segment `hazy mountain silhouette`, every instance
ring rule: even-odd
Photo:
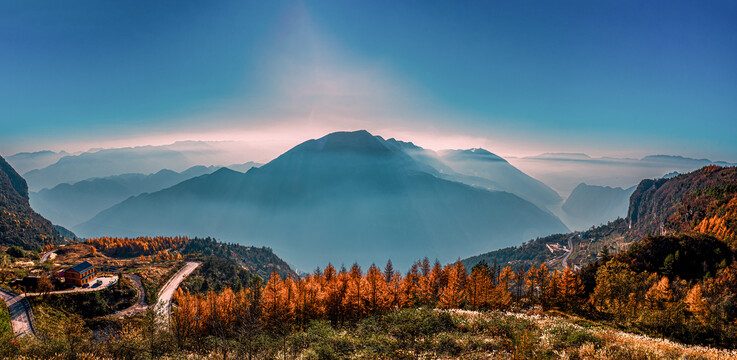
[[[36,191],[46,188],[50,188],[63,183],[74,183],[88,179],[134,173],[147,174],[154,173],[164,169],[180,172],[197,165],[218,166],[241,160],[244,156],[229,148],[233,145],[227,142],[181,141],[169,145],[132,147],[103,149],[93,149],[77,155],[63,156],[51,165],[25,173],[24,175],[32,191]]]
[[[562,201],[558,193],[540,181],[531,177],[510,164],[504,159],[486,150],[480,149],[456,150],[446,150],[440,152],[441,160],[451,168],[457,172],[474,178],[461,179],[461,181],[475,185],[488,187],[490,189],[513,193],[543,208],[559,205]],[[485,179],[490,182],[478,181],[478,178]]]
[[[733,166],[737,164],[706,159],[698,159],[668,155],[650,155],[639,159],[629,158],[599,157],[591,157],[585,154],[571,153],[551,153],[528,157],[508,159],[510,163],[531,176],[542,181],[546,184],[562,194],[568,194],[581,182],[591,185],[598,185],[628,188],[636,185],[643,179],[655,179],[672,172],[687,173],[707,165],[714,164],[722,166]]]
[[[22,174],[35,169],[39,169],[50,165],[56,162],[61,158],[70,154],[64,151],[59,152],[55,152],[47,150],[32,152],[22,152],[7,157],[6,160],[18,173]]]
[[[195,166],[180,173],[169,170],[161,170],[151,175],[137,174],[125,174],[102,178],[94,178],[71,184],[60,184],[51,189],[44,189],[38,192],[31,193],[30,200],[32,206],[40,213],[55,223],[68,227],[72,227],[88,220],[101,211],[110,207],[130,197],[144,193],[158,191],[194,177],[212,173],[221,167]]]
[[[446,261],[492,248],[508,246],[533,237],[567,230],[560,220],[529,202],[509,193],[489,191],[435,177],[436,169],[411,157],[393,141],[388,141],[364,131],[332,133],[320,139],[306,141],[259,168],[253,168],[244,174],[223,168],[209,175],[201,176],[160,191],[131,198],[103,212],[73,230],[80,236],[109,235],[172,234],[215,236],[227,241],[269,246],[286,259],[304,270],[329,261],[350,263],[355,260],[365,264],[385,262],[388,257],[400,266],[406,266],[419,257],[428,256]]]
[[[582,182],[573,191],[562,206],[562,209],[565,215],[563,219],[566,224],[574,230],[582,230],[614,220],[619,217],[623,218],[626,217],[629,204],[629,200],[636,187],[635,186],[625,189],[618,187],[614,188],[605,186],[588,185]]]

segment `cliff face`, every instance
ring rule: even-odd
[[[645,235],[649,232],[654,233],[698,232],[710,234],[734,246],[737,229],[737,167],[723,167],[711,165],[687,174],[679,175],[670,179],[643,180],[632,195],[628,212],[628,220],[632,231],[639,235]]]
[[[50,243],[60,241],[60,236],[57,231],[52,228],[51,222],[41,216],[31,209],[28,198],[28,189],[26,181],[0,156],[0,245],[11,246],[20,246],[27,249],[34,249]]]

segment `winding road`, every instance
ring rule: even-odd
[[[50,258],[53,260],[56,256],[56,252],[55,254],[53,251],[49,251],[51,252],[48,252],[42,256],[39,262],[41,264],[43,263]]]
[[[35,336],[35,330],[33,324],[33,314],[30,305],[25,296],[5,289],[0,288],[0,297],[6,302],[11,319],[11,325],[16,337],[27,336]]]
[[[110,316],[118,318],[133,316],[146,310],[148,306],[146,302],[145,296],[145,292],[142,284],[140,276],[133,274],[123,274],[123,276],[131,280],[136,287],[138,293],[138,297],[136,303],[132,306],[116,313]]]
[[[25,295],[18,294],[9,290],[0,288],[0,297],[6,302],[11,319],[11,325],[16,337],[25,336],[35,336],[35,332],[33,314],[30,304],[27,300]],[[175,291],[184,279],[196,269],[202,263],[198,262],[187,262],[183,268],[170,278],[162,288],[158,295],[158,301],[156,305],[157,315],[162,323],[169,319],[171,307],[171,300]],[[130,279],[136,286],[138,290],[138,298],[136,304],[113,315],[119,317],[135,315],[146,310],[148,306],[146,303],[145,294],[139,275],[125,274],[122,275]],[[96,288],[82,288],[70,290],[51,292],[52,293],[63,293],[85,291],[99,291],[115,283],[111,281]],[[39,295],[41,294],[26,294],[29,296]]]
[[[572,253],[573,247],[572,239],[575,235],[575,233],[569,237],[568,240],[568,251],[563,258],[562,261],[563,268],[566,269],[569,267],[568,263],[568,259]]]
[[[197,268],[202,263],[198,262],[187,262],[183,268],[181,269],[173,276],[167,282],[158,293],[158,299],[155,310],[157,311],[157,316],[163,321],[168,320],[171,310],[171,300],[175,291],[183,280]]]

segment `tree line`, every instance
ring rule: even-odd
[[[569,268],[564,271],[549,270],[545,264],[525,270],[478,263],[469,274],[461,261],[443,266],[437,261],[432,266],[428,259],[416,262],[405,275],[394,269],[390,260],[383,270],[373,264],[364,272],[358,264],[338,270],[331,264],[304,277],[281,277],[274,273],[264,285],[257,279],[248,286],[237,291],[227,287],[222,292],[192,293],[179,289],[174,296],[176,307],[172,314],[172,332],[180,343],[195,342],[202,338],[220,334],[226,339],[244,331],[288,332],[294,329],[303,329],[313,320],[329,320],[333,325],[350,324],[365,317],[383,314],[405,308],[418,307],[485,310],[496,309],[505,310],[516,304],[536,305],[546,308],[576,309],[583,304],[583,287],[580,277]]]

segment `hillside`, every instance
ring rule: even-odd
[[[589,185],[581,182],[573,191],[562,206],[563,213],[565,214],[562,219],[570,227],[575,230],[583,230],[620,218],[626,217],[628,208],[630,195],[634,192],[635,187],[624,189],[616,187]]]
[[[582,266],[597,259],[597,255],[604,247],[613,252],[623,251],[649,234],[701,233],[711,235],[724,242],[734,250],[737,245],[735,239],[737,228],[737,167],[722,167],[711,165],[689,173],[667,178],[642,180],[631,196],[627,218],[613,221],[586,231],[562,235],[549,236],[532,240],[520,246],[493,251],[465,259],[464,264],[469,267],[482,260],[517,266],[526,266],[544,261],[553,266],[561,267],[563,258],[567,251],[572,251],[567,261],[572,266]]]
[[[25,180],[0,156],[0,244],[7,246],[20,246],[26,249],[35,249],[61,240],[59,233],[52,228],[51,222],[36,213],[30,206],[28,198],[28,188]]]
[[[728,243],[733,248],[737,247],[735,235],[737,231],[737,167],[723,167],[712,165],[690,173],[679,175],[669,179],[645,180],[639,184],[632,196],[628,214],[629,225],[637,235],[645,235],[649,232],[666,234],[695,231],[710,234]]]
[[[479,252],[484,249],[508,246],[528,238],[568,230],[557,218],[515,195],[504,192],[489,191],[436,177],[434,168],[413,158],[380,138],[363,131],[348,133],[336,133],[300,144],[262,167],[251,169],[245,175],[224,168],[212,174],[189,180],[167,189],[129,199],[99,214],[89,221],[73,229],[79,236],[112,235],[137,235],[175,233],[193,236],[215,236],[225,241],[269,246],[286,259],[303,270],[308,270],[321,263],[384,263],[389,257],[400,266],[407,266],[414,259],[422,256],[437,257],[445,261]]]

